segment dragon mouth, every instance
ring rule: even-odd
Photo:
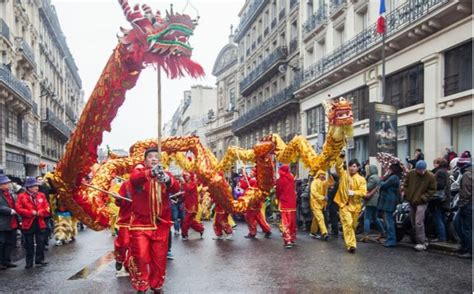
[[[169,47],[174,47],[173,50],[175,54],[191,55],[192,48],[189,43],[189,37],[193,34],[193,30],[186,26],[178,24],[173,24],[165,29],[157,33],[151,35],[147,37],[147,42],[151,44],[149,50],[152,51],[157,48]]]
[[[335,112],[335,116],[336,120],[343,121],[348,120],[352,120],[353,114],[351,109],[337,109]]]

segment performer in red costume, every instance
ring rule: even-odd
[[[265,238],[270,238],[271,234],[271,230],[270,226],[267,222],[264,215],[261,213],[263,203],[261,202],[250,208],[245,214],[245,219],[248,225],[249,231],[248,235],[245,236],[245,238],[253,239],[256,238],[257,230],[257,223],[262,229],[265,234]],[[250,188],[250,187],[256,188],[257,187],[257,183],[254,170],[249,173],[249,178],[248,178],[250,186],[248,184],[245,178],[241,178],[240,182],[240,186],[246,191]]]
[[[276,197],[279,201],[279,206],[281,214],[283,232],[284,246],[287,248],[292,248],[293,245],[296,238],[296,202],[295,181],[294,177],[291,173],[288,165],[282,165],[279,169],[279,178],[276,182]]]
[[[227,235],[225,239],[232,239],[233,231],[232,227],[231,226],[228,221],[229,215],[229,213],[225,212],[225,211],[216,201],[215,206],[215,215],[213,225],[214,231],[216,235],[215,239],[220,240],[224,239],[223,232]]]
[[[117,271],[121,270],[124,263],[128,271],[128,260],[130,256],[129,248],[130,242],[130,236],[129,229],[132,203],[125,200],[120,199],[116,198],[115,202],[119,209],[118,219],[116,224],[119,228],[117,237],[114,242],[116,263],[115,266]],[[119,195],[128,199],[131,199],[131,189],[129,180],[122,183],[119,191]]]
[[[188,232],[190,227],[201,234],[201,239],[204,231],[204,225],[196,220],[196,215],[198,211],[198,197],[197,182],[195,178],[194,174],[186,172],[183,173],[184,182],[183,186],[184,196],[184,200],[185,214],[181,229],[182,236],[182,240],[188,240]]]
[[[162,293],[162,289],[164,281],[166,268],[166,257],[168,250],[168,246],[169,230],[172,225],[169,195],[179,192],[179,184],[169,172],[165,172],[159,163],[157,148],[150,148],[145,153],[144,166],[140,165],[135,168],[130,177],[130,188],[132,197],[132,201],[130,223],[130,247],[131,255],[129,265],[130,278],[133,286],[137,291],[137,293],[145,293],[150,288],[155,293]],[[158,193],[158,189],[161,189],[161,194]]]

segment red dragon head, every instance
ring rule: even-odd
[[[191,19],[190,15],[175,13],[171,5],[170,11],[166,11],[166,16],[162,17],[160,11],[153,12],[151,8],[145,4],[140,6],[135,4],[133,11],[129,5],[128,0],[119,0],[119,1],[127,20],[132,25],[132,29],[127,29],[121,28],[123,36],[118,39],[137,60],[142,60],[146,64],[156,64],[162,68],[170,78],[174,78],[184,76],[184,72],[195,78],[204,75],[204,71],[201,66],[190,59],[192,54],[192,48],[189,44],[188,39],[192,35],[197,24],[197,19]]]

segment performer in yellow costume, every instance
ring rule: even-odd
[[[358,172],[360,167],[360,163],[356,159],[350,160],[346,171],[344,167],[344,161],[343,157],[339,157],[336,162],[335,168],[339,178],[339,185],[333,202],[338,203],[340,220],[342,225],[344,238],[347,250],[351,253],[355,253],[356,247],[356,242],[355,231],[357,226],[357,222],[362,206],[362,198],[367,194],[366,181]]]
[[[326,179],[326,173],[320,169],[317,174],[311,185],[310,207],[313,213],[313,218],[311,226],[310,233],[312,236],[316,237],[316,233],[319,231],[323,240],[328,241],[329,237],[325,223],[324,214],[323,212],[326,208],[327,204],[327,200],[328,182]]]

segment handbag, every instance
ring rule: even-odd
[[[431,199],[433,201],[437,201],[441,202],[445,200],[446,199],[446,195],[444,190],[437,190],[433,195]]]

